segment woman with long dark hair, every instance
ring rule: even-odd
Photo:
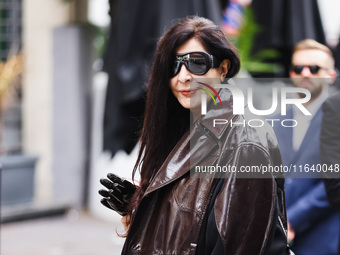
[[[277,166],[281,165],[281,157],[274,134],[269,127],[256,128],[240,125],[230,125],[231,122],[240,123],[247,119],[242,115],[233,115],[231,92],[226,89],[214,89],[213,84],[225,82],[239,72],[240,62],[236,49],[227,39],[219,27],[209,20],[196,16],[183,19],[169,29],[159,41],[147,89],[146,111],[140,140],[141,145],[138,157],[133,173],[140,171],[140,186],[136,187],[129,182],[111,174],[100,182],[109,190],[101,190],[100,194],[104,196],[101,203],[121,214],[127,230],[126,242],[121,254],[286,254],[286,218],[282,180],[269,174],[263,178],[242,178],[238,173],[242,167],[266,165]],[[209,88],[216,93],[220,106],[214,105],[215,99],[209,101],[207,114],[201,115],[200,95]],[[217,166],[234,171],[220,173],[203,171],[198,174],[197,169],[210,169]],[[226,120],[224,124],[216,126],[212,124],[215,119]]]

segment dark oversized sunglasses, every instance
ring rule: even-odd
[[[324,69],[327,70],[327,68],[324,68],[317,65],[293,65],[291,68],[291,70],[295,72],[297,74],[301,74],[303,70],[304,67],[308,67],[310,71],[312,74],[316,74],[318,73],[320,69]]]
[[[175,58],[172,76],[176,76],[179,72],[183,63],[189,72],[190,72],[197,75],[203,75],[208,72],[213,66],[214,68],[219,67],[219,62],[216,57],[205,52],[197,51],[192,51],[194,52],[190,52],[178,54],[175,55]]]

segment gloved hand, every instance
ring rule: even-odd
[[[123,179],[112,173],[108,173],[107,176],[108,179],[104,178],[100,179],[100,183],[105,186],[108,190],[103,189],[99,190],[99,194],[103,196],[100,202],[105,206],[115,211],[123,216],[127,215],[129,202],[131,198],[135,192],[136,186],[127,180]]]

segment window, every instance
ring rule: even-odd
[[[11,48],[16,51],[15,54],[21,49],[22,36],[22,0],[0,0],[0,60],[2,61],[6,60],[7,57]]]

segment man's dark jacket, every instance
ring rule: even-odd
[[[334,95],[327,99],[323,105],[323,118],[320,139],[321,139],[320,146],[320,154],[321,162],[326,164],[333,169],[340,166],[340,91],[338,93]],[[325,175],[324,181],[326,189],[328,199],[330,203],[336,210],[340,211],[340,171],[332,172],[328,171]],[[340,255],[340,239],[339,244],[338,254]]]

